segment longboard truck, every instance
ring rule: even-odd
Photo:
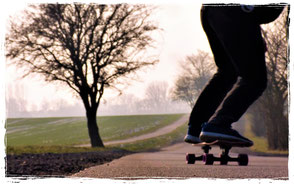
[[[204,153],[200,156],[195,156],[195,154],[187,153],[186,156],[186,163],[189,164],[195,164],[196,161],[203,161],[205,165],[213,165],[214,161],[219,161],[221,165],[227,165],[229,161],[230,162],[237,162],[241,166],[247,166],[249,161],[248,155],[246,154],[239,154],[238,157],[231,157],[229,156],[229,152],[232,147],[247,147],[249,146],[245,143],[241,142],[235,142],[219,140],[217,140],[210,143],[203,142],[198,144],[192,144],[195,146],[201,146],[202,149]],[[219,146],[222,151],[222,153],[218,156],[220,157],[216,157],[212,154],[209,154],[210,149],[211,151],[212,146]]]

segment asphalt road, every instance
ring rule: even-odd
[[[88,168],[72,176],[74,177],[103,178],[133,179],[148,178],[218,178],[236,178],[240,179],[249,178],[256,178],[260,179],[265,178],[278,179],[288,179],[288,157],[283,157],[257,156],[249,155],[249,162],[248,166],[238,166],[238,164],[234,162],[230,163],[226,166],[219,165],[219,161],[212,165],[204,165],[202,161],[198,161],[193,165],[186,164],[185,159],[186,152],[195,153],[198,155],[202,155],[202,151],[200,147],[195,147],[185,143],[180,143],[160,150],[162,151],[155,152],[132,154],[106,164],[89,168]],[[218,155],[220,152],[219,148],[215,147],[211,151],[211,153]],[[237,153],[231,153],[230,156],[237,156]],[[247,148],[244,148],[243,151],[245,152]]]

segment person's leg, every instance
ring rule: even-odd
[[[234,68],[225,52],[223,47],[216,35],[210,26],[209,26],[205,11],[206,10],[202,10],[202,16],[201,16],[203,28],[207,36],[211,49],[213,53],[215,62],[218,68],[216,73],[209,82],[201,93],[196,102],[192,110],[189,121],[189,126],[187,135],[185,138],[185,142],[195,143],[199,142],[198,138],[200,134],[202,128],[202,124],[208,121],[215,112],[218,107],[221,103],[226,95],[231,89],[237,79],[237,75]]]
[[[265,90],[267,81],[263,42],[259,25],[257,24],[249,17],[236,7],[227,12],[220,9],[215,9],[217,12],[211,12],[211,16],[210,23],[220,39],[232,61],[238,74],[241,78],[238,82],[236,87],[231,91],[222,104],[222,105],[209,122],[208,128],[204,127],[201,133],[201,139],[206,141],[208,137],[211,141],[213,137],[219,139],[222,135],[218,133],[214,134],[213,129],[230,129],[232,123],[237,122],[247,109],[262,93]],[[220,19],[218,13],[227,18],[225,19]],[[208,130],[214,125],[218,128],[211,128],[211,135]],[[240,136],[240,142],[244,138],[244,141],[247,141],[245,137]],[[236,132],[232,132],[233,136],[239,137]],[[223,138],[231,139],[233,137],[229,137],[224,136]]]

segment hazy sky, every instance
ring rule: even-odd
[[[126,89],[125,93],[132,93],[139,97],[143,97],[146,86],[153,81],[159,80],[160,81],[168,81],[171,86],[175,78],[179,74],[178,63],[188,55],[195,54],[198,49],[204,50],[210,52],[209,46],[201,26],[200,19],[200,13],[201,3],[194,3],[188,2],[186,3],[168,3],[159,5],[152,18],[154,18],[158,23],[159,27],[163,29],[163,30],[158,37],[158,50],[160,62],[158,64],[144,72],[139,72],[140,81],[132,82],[130,86]],[[65,87],[57,87],[56,85],[44,83],[40,78],[31,78],[21,79],[19,78],[21,71],[16,70],[13,66],[6,68],[6,86],[14,92],[6,95],[18,95],[23,96],[32,103],[37,104],[41,104],[44,100],[54,103],[58,101],[62,98],[70,101],[74,101],[70,92],[70,90]],[[17,6],[13,5],[8,14],[17,14],[26,4],[21,3]],[[117,94],[107,90],[104,97],[112,96]],[[22,90],[14,91],[17,89],[13,89],[15,85],[21,85]]]
[[[180,72],[177,64],[187,56],[192,54],[196,54],[198,49],[210,52],[210,48],[200,22],[200,10],[202,1],[188,1],[184,0],[180,1],[175,0],[173,1],[163,1],[166,3],[158,4],[158,8],[153,15],[154,20],[158,22],[158,26],[163,29],[163,30],[158,37],[158,49],[160,62],[155,66],[149,69],[144,74],[143,72],[139,73],[140,81],[132,82],[124,92],[125,93],[131,93],[140,98],[143,98],[145,87],[153,81],[167,81],[171,87],[178,73]],[[73,103],[77,101],[77,99],[73,98],[70,89],[66,87],[58,87],[55,85],[46,83],[41,80],[41,78],[33,78],[19,79],[20,72],[13,67],[6,67],[5,81],[7,88],[14,92],[5,95],[12,95],[25,97],[30,103],[35,105],[42,104],[43,101],[48,101],[54,104],[62,99],[66,100]],[[2,16],[1,21],[9,16],[17,13],[25,7],[25,3],[21,1],[12,0],[4,4],[6,5],[2,7],[5,17]],[[106,90],[104,97],[105,98],[116,96],[118,94]],[[252,3],[269,3],[275,1],[253,1]],[[124,2],[151,2],[149,1],[129,1],[122,1]],[[26,1],[27,2],[42,2],[36,0]],[[241,2],[245,3],[247,1],[228,1],[231,2]],[[109,3],[118,1],[104,1]],[[22,86],[19,88],[14,88],[14,86]],[[211,1],[214,2],[226,2],[224,1]],[[74,2],[72,1],[60,1],[63,2]],[[98,1],[88,1],[91,2],[100,2]],[[155,3],[160,1],[151,1]]]

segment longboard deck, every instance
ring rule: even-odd
[[[204,142],[196,144],[193,144],[193,146],[218,146],[233,147],[251,147],[247,144],[249,143],[240,142],[236,142],[221,140],[215,140],[217,141],[209,142]]]

